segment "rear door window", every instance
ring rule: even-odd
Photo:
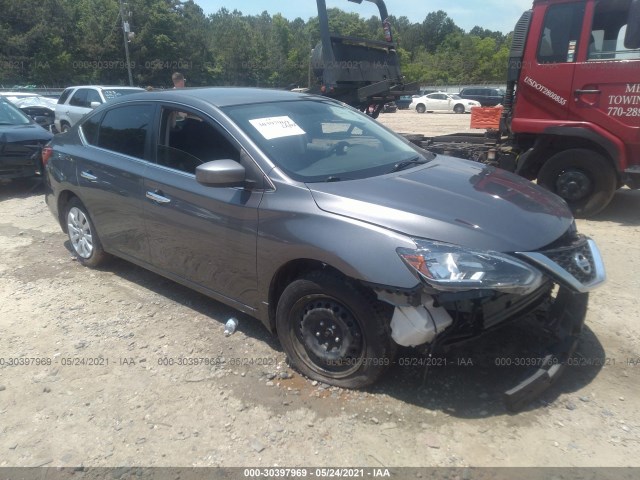
[[[81,130],[87,143],[93,145],[97,145],[98,135],[100,123],[100,119],[102,118],[102,115],[94,115],[85,121],[81,126]]]
[[[89,107],[87,100],[88,89],[78,89],[73,95],[69,101],[69,105],[79,107]]]
[[[106,112],[100,125],[97,141],[99,147],[141,159],[145,158],[145,154],[155,110],[155,105],[142,105],[119,106]]]
[[[65,89],[59,98],[57,102],[59,104],[64,104],[73,90],[72,88],[67,88],[69,89]]]

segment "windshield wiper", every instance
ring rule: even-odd
[[[410,160],[407,160],[396,163],[392,169],[389,173],[393,173],[402,170],[411,166],[427,163],[429,161],[423,158],[417,157]]]

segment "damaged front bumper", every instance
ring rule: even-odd
[[[400,345],[427,348],[430,352],[437,347],[452,345],[471,339],[507,322],[532,315],[540,322],[541,328],[556,339],[534,371],[530,372],[524,380],[503,394],[506,406],[510,411],[519,411],[558,379],[576,348],[579,336],[585,320],[588,303],[588,292],[606,281],[604,266],[599,250],[594,242],[586,237],[571,233],[547,248],[537,252],[520,252],[513,254],[543,272],[544,280],[534,291],[523,294],[498,292],[491,290],[475,290],[438,292],[426,284],[412,292],[394,292],[390,290],[378,289],[378,298],[395,306],[391,323],[392,337]]]

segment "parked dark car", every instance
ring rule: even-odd
[[[53,135],[44,129],[4,97],[0,96],[0,178],[7,179],[36,176],[42,173],[42,159],[41,155],[42,147],[52,139]]]
[[[477,163],[429,154],[360,112],[325,97],[276,90],[209,88],[132,94],[99,107],[68,132],[56,136],[44,154],[47,163],[46,202],[65,232],[80,263],[95,268],[111,253],[195,289],[255,317],[278,336],[293,366],[309,377],[342,387],[360,387],[374,382],[389,367],[398,345],[429,348],[468,340],[489,329],[536,312],[542,328],[556,333],[568,346],[557,356],[568,355],[585,318],[588,291],[604,281],[604,268],[594,242],[578,234],[571,213],[562,199],[515,175]],[[510,408],[517,408],[532,394],[545,388],[561,369],[553,361],[508,394]]]
[[[411,104],[413,98],[412,95],[401,95],[395,102],[399,110],[405,110],[409,109],[409,105]]]
[[[391,102],[384,104],[381,113],[393,113],[397,112],[398,108],[396,103],[394,102]]]
[[[505,95],[505,91],[498,88],[476,87],[465,87],[460,91],[459,96],[464,99],[474,100],[479,102],[484,107],[491,106],[495,106],[503,104]]]

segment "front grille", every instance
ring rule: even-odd
[[[595,263],[590,249],[585,238],[583,237],[578,241],[571,245],[541,252],[544,255],[554,262],[574,277],[583,284],[587,284],[594,280],[596,276],[596,272]]]

